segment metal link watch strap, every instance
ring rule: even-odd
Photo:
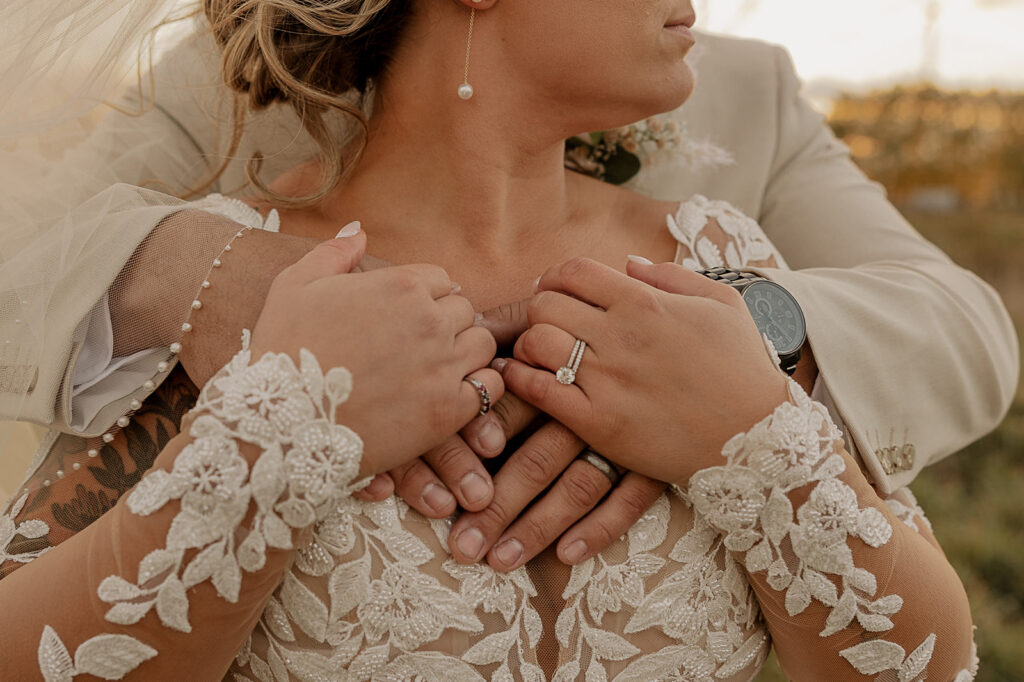
[[[753,273],[739,271],[722,267],[718,267],[709,269],[696,271],[710,279],[728,284],[741,292],[752,283],[758,281],[770,281],[765,278]]]

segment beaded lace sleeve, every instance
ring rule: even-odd
[[[932,537],[919,533],[909,506],[883,502],[857,469],[825,407],[809,399],[799,385],[790,381],[790,399],[746,433],[735,436],[723,447],[724,465],[707,468],[692,476],[686,493],[696,511],[724,536],[725,545],[745,567],[756,592],[779,659],[791,679],[864,680],[909,682],[926,679],[973,680],[975,666],[970,618],[962,586]],[[814,637],[820,646],[808,646]]]
[[[204,678],[226,670],[286,569],[296,536],[327,515],[356,488],[363,443],[355,433],[335,421],[336,411],[351,393],[351,374],[341,367],[323,373],[314,356],[303,349],[298,367],[288,355],[269,353],[252,362],[246,332],[242,350],[204,388],[181,436],[164,450],[153,469],[125,499],[97,523],[35,561],[34,571],[18,571],[0,583],[0,598],[19,619],[17,641],[35,637],[34,646],[4,648],[25,653],[24,661],[5,654],[0,670],[2,679],[28,679],[40,673],[49,682],[87,674],[116,680],[137,669],[149,679],[181,679],[190,667]],[[69,565],[83,565],[82,580],[69,580],[66,571]],[[33,585],[45,585],[59,594],[45,595]],[[64,571],[63,581],[50,574]]]

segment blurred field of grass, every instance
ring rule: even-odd
[[[981,666],[977,682],[1019,682],[1024,679],[1024,482],[1024,387],[1020,387],[1010,413],[997,430],[952,456],[925,470],[911,486],[934,526],[935,533],[965,585],[971,603]],[[961,265],[979,274],[999,291],[1015,323],[1019,337],[1024,337],[1024,212],[964,211],[939,214],[906,212],[908,218],[926,238],[935,243]],[[758,682],[783,682],[786,678],[772,659],[758,678]]]

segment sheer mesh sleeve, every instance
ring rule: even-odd
[[[179,432],[182,418],[195,403],[198,391],[180,366],[150,395],[125,428],[118,429],[108,444],[100,438],[87,438],[53,431],[45,438],[25,479],[15,492],[0,519],[6,531],[0,534],[0,578],[8,575],[87,527],[113,508],[115,504],[151,467],[159,454]]]
[[[185,424],[188,435],[177,438],[159,455],[154,467],[125,500],[84,531],[0,581],[0,599],[5,605],[6,654],[0,666],[3,679],[29,679],[41,672],[45,680],[67,680],[84,673],[115,680],[135,671],[149,679],[211,678],[211,673],[223,673],[241,646],[288,563],[294,535],[325,515],[351,492],[359,471],[363,444],[356,434],[335,422],[334,415],[351,391],[351,376],[341,367],[323,373],[311,354],[302,351],[300,368],[286,355],[266,354],[253,364],[245,348],[204,389]],[[81,566],[79,579],[68,580],[68,566]]]
[[[873,680],[907,682],[924,679],[973,680],[974,662],[971,619],[962,584],[903,492],[887,500],[880,499],[842,446],[842,439],[823,406],[812,401],[791,381],[791,400],[748,432],[732,439],[722,451],[728,464],[699,471],[690,481],[689,494],[696,510],[724,535],[726,545],[746,567],[783,667],[792,680]]]

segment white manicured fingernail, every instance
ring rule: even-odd
[[[461,285],[455,282],[451,282],[451,294],[459,294],[462,290],[462,289]]]
[[[349,238],[358,234],[361,230],[361,224],[359,220],[351,222],[342,228],[337,234],[335,238]]]
[[[508,364],[508,360],[504,358],[496,358],[491,362],[491,367],[500,373],[503,371]]]
[[[630,255],[626,258],[631,262],[642,265],[653,265],[653,261],[641,256],[635,255]]]
[[[532,288],[533,293],[537,293],[539,291],[539,287],[541,279],[541,277],[538,277],[535,281]]]
[[[475,316],[474,321],[474,325],[480,325],[484,320],[485,319],[483,314],[481,313],[476,313]]]

